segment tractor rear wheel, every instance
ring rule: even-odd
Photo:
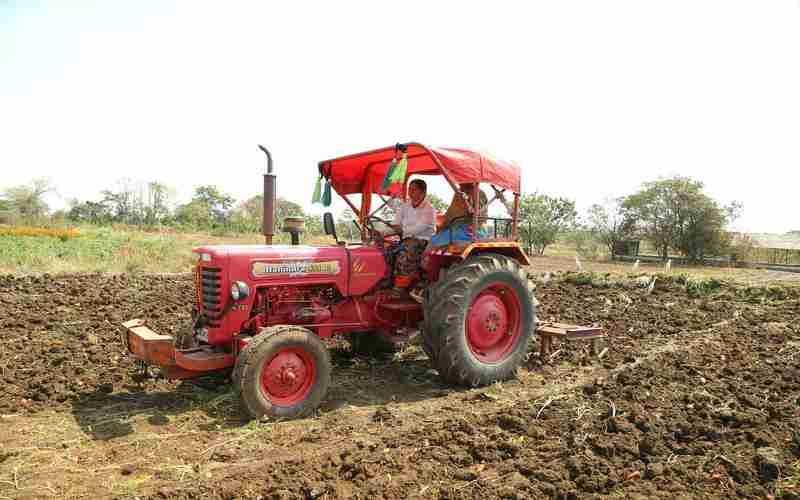
[[[262,333],[252,339],[238,357],[233,375],[234,384],[247,413],[256,418],[267,416],[291,418],[306,415],[316,409],[326,394],[330,384],[332,367],[330,356],[325,344],[313,333],[305,328],[294,326],[279,326],[263,329]]]
[[[424,343],[435,367],[445,381],[468,386],[485,385],[512,377],[525,358],[535,326],[535,307],[532,284],[517,262],[505,256],[493,254],[484,254],[468,258],[462,263],[450,268],[447,274],[429,294],[425,309]]]

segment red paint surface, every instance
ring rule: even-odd
[[[465,332],[470,349],[477,358],[483,362],[492,363],[501,361],[510,355],[521,333],[521,308],[518,298],[511,288],[505,284],[495,283],[487,286],[473,301],[467,314]]]
[[[316,375],[316,367],[314,359],[308,352],[302,349],[285,349],[280,351],[270,360],[264,364],[261,374],[261,388],[263,396],[274,404],[281,406],[291,406],[304,400],[311,392]]]

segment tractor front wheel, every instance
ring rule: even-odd
[[[269,416],[291,418],[306,415],[316,409],[326,394],[330,384],[332,367],[330,356],[325,344],[312,332],[304,328],[293,326],[279,326],[265,329],[262,333],[252,339],[237,359],[233,379],[245,410],[252,416],[258,418]]]
[[[434,366],[446,381],[460,385],[475,386],[484,385],[512,377],[526,356],[535,325],[535,309],[532,284],[516,261],[501,255],[488,254],[472,257],[452,268],[428,297],[429,301],[425,308],[426,324],[424,339]]]

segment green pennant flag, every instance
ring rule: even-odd
[[[404,185],[407,171],[408,158],[407,160],[407,153],[403,153],[402,159],[401,159],[396,168],[392,171],[390,179],[390,184],[398,183]]]
[[[312,204],[315,203],[320,203],[321,201],[321,177],[319,177],[316,181],[312,197]]]
[[[395,158],[393,158],[385,175],[382,182],[381,191],[386,191],[391,184],[391,178],[397,166],[397,162]]]
[[[322,197],[322,203],[324,207],[330,206],[332,202],[331,185],[330,179],[325,184],[324,191]]]

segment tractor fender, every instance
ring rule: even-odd
[[[475,242],[465,247],[461,254],[461,259],[466,259],[470,257],[486,253],[491,253],[503,255],[511,258],[515,260],[522,266],[529,266],[531,261],[518,242]]]

